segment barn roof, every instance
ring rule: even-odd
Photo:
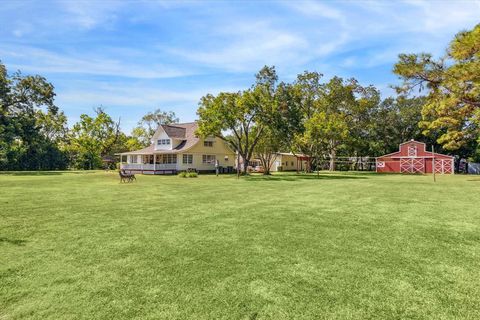
[[[376,159],[383,158],[400,158],[409,157],[407,156],[402,155],[402,147],[403,145],[412,144],[420,144],[424,145],[423,155],[416,156],[416,157],[421,158],[432,158],[435,156],[453,158],[451,159],[455,158],[452,156],[438,153],[434,153],[426,150],[426,144],[412,139],[412,140],[404,142],[399,145],[399,150],[395,152],[376,157]]]

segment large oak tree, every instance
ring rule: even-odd
[[[256,75],[256,83],[248,90],[232,93],[222,92],[215,96],[211,94],[209,94],[201,98],[197,113],[199,117],[199,123],[198,134],[205,137],[210,136],[214,136],[219,138],[226,142],[229,146],[241,156],[243,163],[242,171],[246,172],[250,161],[254,153],[254,149],[262,134],[265,127],[271,121],[274,104],[274,100],[275,86],[278,78],[274,67],[269,67],[265,66]]]
[[[65,116],[54,103],[55,94],[53,85],[40,75],[24,75],[19,71],[12,74],[8,73],[4,64],[0,63],[0,169],[17,170],[63,169],[67,167],[67,159],[62,149],[67,129]]]

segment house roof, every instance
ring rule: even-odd
[[[301,160],[303,159],[304,160],[309,157],[303,154],[295,154],[291,152],[276,152],[275,155],[286,156],[293,156]],[[259,160],[259,158],[254,158],[254,160]]]
[[[292,156],[301,157],[305,157],[305,155],[300,153],[295,153],[295,154],[291,152],[278,152],[275,154],[280,155]]]
[[[186,137],[186,127],[179,126],[184,124],[180,124],[178,125],[160,125],[168,136],[171,138],[181,139],[185,139]]]
[[[126,152],[120,153],[121,154],[153,154],[154,149],[154,145],[153,144],[145,148],[138,150]]]
[[[172,154],[181,153],[188,150],[198,143],[200,139],[196,136],[195,131],[197,130],[198,126],[197,122],[191,122],[189,123],[180,123],[173,125],[163,125],[159,126],[162,127],[170,138],[179,139],[183,141],[181,143],[171,150],[155,150],[154,144],[142,149],[128,152],[124,152],[120,154],[126,155],[131,154]]]

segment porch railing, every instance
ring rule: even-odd
[[[156,170],[175,170],[176,168],[176,164],[134,164],[122,163],[121,165],[121,169],[128,170],[147,170],[151,171]]]

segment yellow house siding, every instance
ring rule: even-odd
[[[283,171],[296,170],[296,157],[292,155],[277,155],[276,159],[276,163],[280,163],[279,165],[275,166],[272,166],[272,168],[275,172],[277,170],[277,166],[281,166]]]
[[[202,139],[194,146],[188,150],[183,153],[178,155],[177,161],[179,170],[185,170],[189,168],[195,168],[198,170],[215,170],[215,163],[203,163],[203,155],[214,155],[220,166],[225,167],[229,166],[234,167],[235,161],[235,153],[227,147],[225,143],[221,139],[217,138],[207,138],[205,140],[209,141],[213,141],[213,145],[210,147],[204,145],[204,139]],[[193,164],[183,164],[183,154],[193,154]],[[229,159],[225,159],[226,156]]]
[[[282,167],[282,171],[289,171],[304,170],[307,165],[307,161],[298,161],[298,169],[297,166],[297,160],[296,156],[292,155],[284,154],[277,154],[276,158],[271,168],[271,171],[278,171],[277,167],[281,166]]]

